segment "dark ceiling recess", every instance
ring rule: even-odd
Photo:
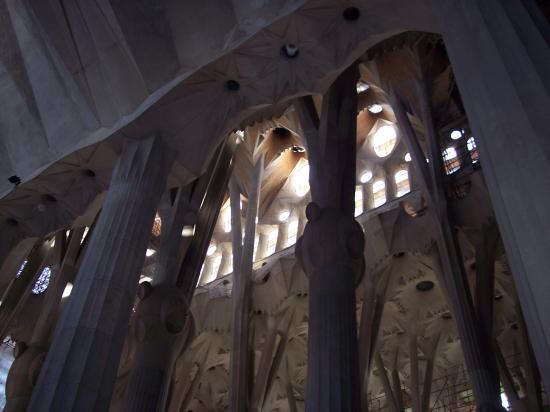
[[[41,197],[42,201],[47,202],[53,203],[57,201],[56,197],[50,194],[43,194]]]
[[[344,10],[343,15],[343,16],[345,20],[350,22],[358,20],[360,16],[360,12],[358,8],[354,7],[349,7]]]
[[[21,179],[16,175],[15,175],[8,177],[8,181],[13,184],[17,185],[21,183]]]
[[[432,290],[434,286],[434,284],[432,281],[426,280],[427,281],[422,281],[416,284],[416,289],[419,291],[424,292]]]
[[[16,219],[10,217],[6,219],[6,223],[11,226],[18,226],[19,223],[18,222]]]
[[[83,175],[87,177],[95,177],[96,175],[96,174],[93,170],[89,169],[84,169],[83,171]]]
[[[295,44],[291,43],[287,43],[282,46],[281,51],[282,55],[287,58],[291,59],[296,58],[299,54],[299,50],[298,48]]]
[[[279,138],[286,138],[290,137],[290,131],[287,129],[283,127],[277,127],[272,130],[273,135]]]
[[[227,90],[232,91],[238,91],[240,88],[240,83],[234,80],[228,80],[225,82],[225,86]]]

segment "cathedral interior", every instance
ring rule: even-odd
[[[550,411],[550,278],[546,259],[550,248],[550,1],[544,0],[38,0],[0,0],[0,405],[4,411],[333,412],[387,412]]]

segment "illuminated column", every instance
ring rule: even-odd
[[[550,281],[548,274],[548,252],[550,248],[550,215],[547,210],[550,199],[550,117],[547,112],[550,105],[550,68],[549,27],[538,14],[533,1],[465,0],[433,0],[433,6],[440,20],[443,36],[470,123],[480,151],[480,159],[505,247],[511,266],[523,313],[545,387],[550,389],[550,306],[548,296]]]
[[[231,179],[229,187],[232,216],[233,267],[232,312],[230,359],[229,411],[238,412],[248,410],[250,371],[249,325],[250,313],[250,277],[252,273],[255,237],[262,178],[264,165],[263,155],[253,167],[252,177],[248,195],[248,204],[245,222],[245,230],[244,239],[241,238],[240,192],[235,176]]]
[[[306,212],[308,221],[303,234],[296,246],[296,255],[309,278],[309,323],[308,374],[306,410],[318,412],[360,411],[360,386],[357,341],[355,286],[363,267],[364,236],[361,227],[354,219],[356,180],[356,126],[357,104],[356,84],[358,76],[356,67],[352,66],[338,77],[324,96],[321,119],[317,119],[311,98],[300,99],[296,106],[308,145],[308,156],[310,164],[310,182],[312,201],[307,207]]]
[[[29,411],[77,411],[108,410],[119,361],[132,307],[158,201],[163,190],[173,158],[159,138],[152,137],[141,140],[126,140],[114,171],[109,189],[81,266],[69,301],[58,324],[49,353],[46,358],[31,401]]]

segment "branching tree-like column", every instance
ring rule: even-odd
[[[433,0],[433,7],[440,20],[440,26],[469,120],[480,152],[483,170],[505,248],[509,259],[529,334],[546,390],[550,389],[550,334],[548,256],[550,248],[550,215],[547,210],[550,199],[550,117],[547,112],[550,105],[550,67],[549,26],[539,14],[534,1],[466,0]]]
[[[241,239],[241,231],[240,192],[235,177],[231,178],[229,187],[230,195],[233,254],[233,280],[232,301],[233,305],[231,338],[230,371],[230,404],[229,411],[236,412],[248,410],[248,400],[250,393],[250,349],[248,344],[249,338],[250,306],[250,277],[252,273],[257,213],[259,205],[261,182],[263,171],[264,160],[262,155],[254,166],[248,196],[248,203],[245,224],[244,244]]]
[[[165,193],[160,210],[162,225],[160,251],[152,283],[144,282],[139,286],[138,295],[140,299],[134,320],[137,332],[134,337],[137,341],[134,361],[125,397],[124,411],[165,411],[172,373],[177,357],[188,342],[193,325],[189,312],[189,302],[195,289],[200,270],[222,202],[231,168],[232,146],[226,141],[213,159],[208,171],[193,183],[183,188],[179,188],[173,204],[169,193]],[[195,236],[182,238],[183,225],[196,225]]]
[[[0,339],[4,339],[7,336],[10,325],[17,312],[21,309],[39,275],[39,271],[42,267],[48,255],[51,251],[50,246],[51,242],[39,242],[34,246],[29,255],[26,263],[19,276],[13,279],[2,297],[2,304],[0,307]]]
[[[188,307],[182,291],[174,286],[177,273],[177,258],[181,242],[181,234],[184,224],[189,223],[186,211],[190,211],[189,203],[185,197],[185,189],[180,187],[172,208],[161,208],[162,226],[160,251],[156,270],[153,276],[153,284],[146,282],[141,283],[138,288],[139,303],[137,307],[134,321],[135,327],[136,350],[126,394],[124,405],[124,411],[151,411],[164,410],[174,358],[174,347],[178,338],[182,338]]]
[[[306,410],[318,412],[360,411],[360,385],[358,360],[355,287],[363,268],[364,236],[361,227],[354,219],[354,197],[356,182],[356,126],[357,104],[356,84],[358,77],[357,69],[354,64],[338,77],[324,96],[321,119],[317,118],[311,98],[305,98],[298,101],[296,107],[307,142],[310,167],[310,183],[312,202],[307,206],[306,213],[308,220],[303,234],[296,246],[296,255],[309,278],[309,327],[308,368]]]
[[[442,182],[443,167],[426,95],[420,92],[424,124],[427,130],[430,156],[430,168],[426,164],[424,155],[408,118],[401,99],[392,92],[392,106],[403,137],[405,138],[412,157],[413,164],[418,173],[420,184],[433,217],[438,234],[437,241],[438,256],[445,283],[445,288],[461,340],[465,361],[478,408],[487,411],[502,411],[496,364],[489,346],[481,332],[474,308],[472,299],[465,275],[463,261],[449,219],[447,204]],[[418,89],[422,88],[424,84],[418,83]]]
[[[173,156],[159,138],[153,137],[147,139],[126,141],[114,171],[101,214],[97,222],[81,266],[69,301],[57,326],[50,350],[46,358],[29,407],[29,411],[89,411],[108,410],[124,339],[152,226],[154,215],[172,163]]]
[[[43,302],[30,342],[18,342],[15,352],[16,358],[10,368],[6,384],[6,403],[4,411],[9,412],[25,412],[30,401],[33,389],[41,369],[42,363],[48,350],[49,339],[64,291],[68,282],[73,280],[76,270],[76,260],[80,247],[80,242],[85,228],[79,228],[72,230],[67,247],[64,246],[65,231],[63,230],[56,235],[55,246],[56,261],[65,249],[65,253],[61,265],[58,269],[55,261],[51,268],[52,277]]]

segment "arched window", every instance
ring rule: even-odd
[[[386,195],[385,184],[384,180],[378,180],[373,183],[372,191],[373,189],[373,199],[374,207],[378,207],[386,202]]]
[[[288,247],[296,243],[298,231],[299,222],[298,218],[294,218],[288,223],[287,236],[286,246]]]
[[[409,180],[408,171],[404,169],[401,169],[396,173],[394,177],[396,185],[396,196],[399,197],[404,195],[410,192],[410,185]]]
[[[460,168],[460,162],[456,150],[453,146],[448,146],[442,153],[444,161],[446,172],[447,174],[451,174]]]
[[[153,236],[157,237],[161,235],[162,220],[158,213],[157,213],[154,220],[151,233],[152,231]]]
[[[51,271],[50,267],[46,266],[47,267],[44,267],[31,291],[33,295],[34,294],[37,295],[43,293],[47,288],[48,287],[51,275]]]
[[[292,176],[292,182],[294,189],[295,193],[300,197],[304,196],[308,193],[310,189],[309,184],[309,164],[305,163],[300,166],[297,170],[295,170]]]
[[[356,187],[355,196],[355,214],[354,212],[355,218],[363,213],[363,191],[362,186],[358,186]]]
[[[267,237],[267,241],[266,256],[269,256],[275,253],[277,244],[278,235],[279,231],[278,228],[274,228],[268,233]]]
[[[86,226],[83,233],[80,243],[81,244],[83,243],[87,236],[89,231],[89,227]]]
[[[479,159],[479,155],[474,137],[472,135],[467,141],[467,147],[470,153],[471,158],[474,163],[478,161]]]
[[[375,152],[377,156],[382,157],[386,157],[392,152],[395,147],[396,143],[396,132],[394,127],[390,125],[384,125],[377,130],[374,135],[372,139],[372,145]]]

